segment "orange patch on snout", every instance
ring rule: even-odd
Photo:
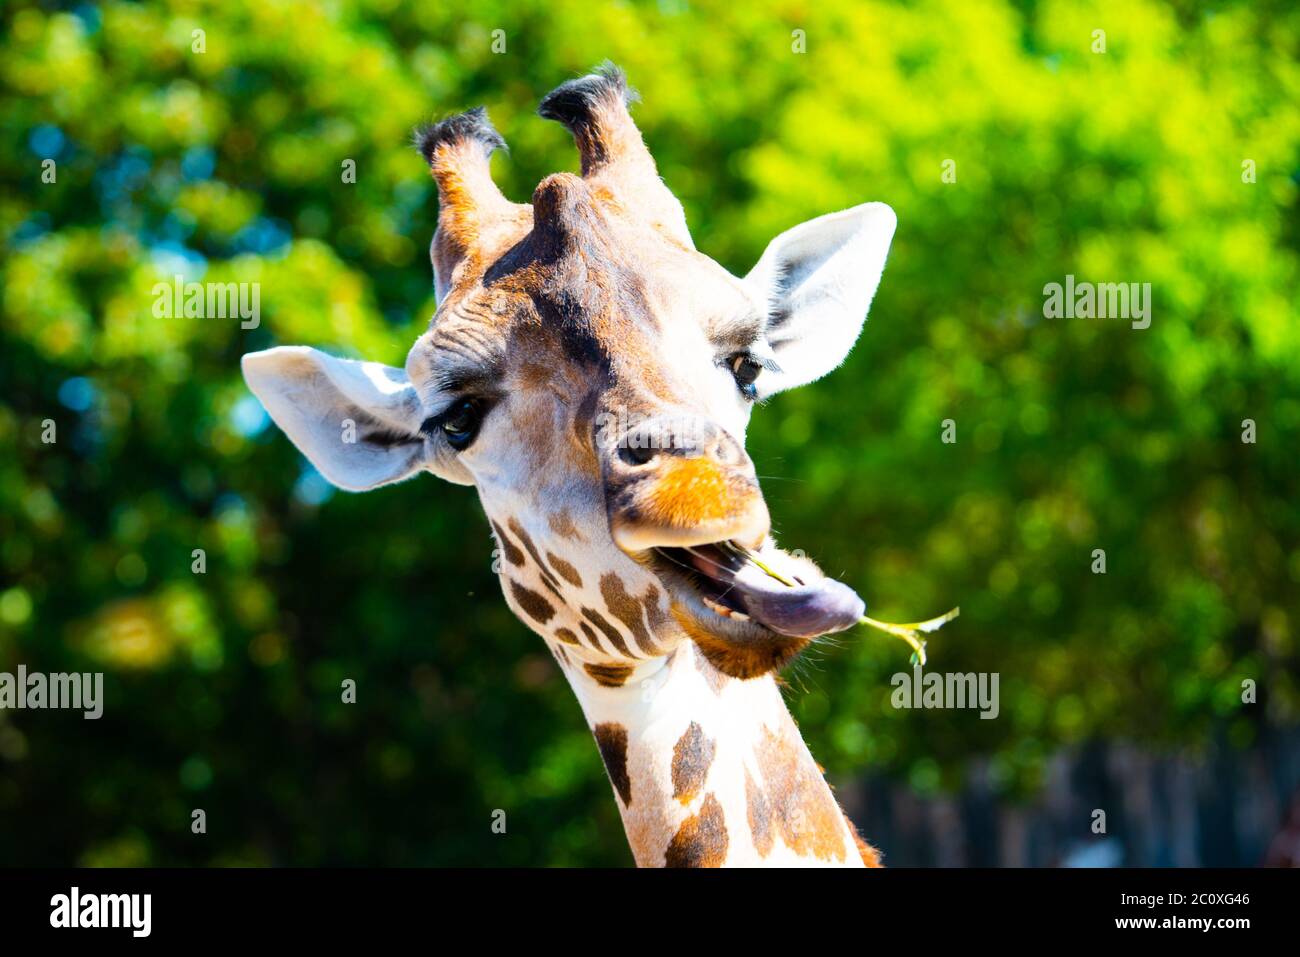
[[[718,464],[704,457],[672,458],[663,468],[646,501],[646,518],[658,523],[672,527],[689,527],[709,522],[721,521],[740,511],[742,505],[736,493],[734,477]]]

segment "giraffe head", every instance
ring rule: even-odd
[[[507,201],[489,175],[489,157],[503,142],[480,107],[417,132],[417,144],[438,186],[440,210],[431,252],[439,304],[429,329],[412,346],[403,369],[332,357],[307,347],[281,347],[243,357],[244,378],[278,424],[327,479],[347,490],[367,490],[424,472],[476,488],[501,549],[500,573],[506,601],[524,622],[546,638],[572,677],[606,686],[623,684],[639,660],[661,657],[691,639],[718,669],[749,678],[781,666],[814,637],[853,625],[863,609],[856,595],[771,542],[769,515],[743,439],[754,403],[825,375],[842,362],[858,336],[881,275],[896,219],[887,205],[872,203],[813,219],[776,237],[747,276],[737,277],[695,249],[680,205],[662,181],[627,108],[632,98],[621,72],[609,65],[596,74],[566,83],[544,98],[538,111],[573,132],[583,173],[546,176],[527,205]],[[798,586],[790,589],[738,563],[728,542],[751,550]]]

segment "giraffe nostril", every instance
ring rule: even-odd
[[[615,455],[623,466],[637,469],[651,464],[664,465],[667,459],[706,458],[728,468],[744,467],[748,462],[743,448],[729,433],[710,420],[693,415],[683,416],[659,416],[645,421],[623,434],[617,444]]]
[[[632,466],[640,466],[649,463],[656,457],[657,449],[649,446],[645,447],[635,447],[625,444],[618,449],[618,456],[625,463]]]

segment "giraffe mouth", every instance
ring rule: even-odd
[[[847,585],[819,574],[814,579],[801,569],[799,574],[782,575],[768,566],[777,550],[765,551],[762,558],[730,541],[684,547],[660,547],[652,550],[667,578],[687,588],[710,615],[741,624],[751,622],[778,634],[795,638],[812,638],[856,626],[865,611],[864,603]]]

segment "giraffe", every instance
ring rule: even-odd
[[[438,308],[400,369],[291,345],[245,354],[244,380],[280,428],[329,481],[346,490],[365,491],[425,472],[475,488],[501,555],[500,580],[507,606],[545,641],[579,701],[606,770],[638,866],[878,866],[879,858],[844,815],[784,704],[778,671],[818,637],[854,625],[864,610],[858,597],[805,558],[779,549],[744,437],[754,403],[817,379],[839,366],[856,341],[879,282],[897,219],[887,204],[868,203],[810,220],[775,237],[747,276],[737,277],[695,248],[681,205],[662,180],[628,108],[635,99],[622,71],[608,62],[591,74],[566,82],[543,98],[537,112],[568,127],[580,155],[581,172],[545,176],[527,204],[508,201],[490,177],[490,156],[505,144],[480,107],[417,130],[416,143],[436,183],[440,212],[430,250]],[[739,561],[731,545],[743,546],[795,585],[786,589]]]

